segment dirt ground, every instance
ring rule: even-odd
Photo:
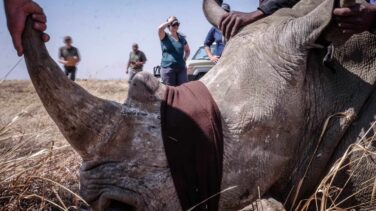
[[[78,182],[81,159],[78,155],[71,147],[59,131],[57,127],[48,115],[37,95],[31,82],[29,81],[5,81],[0,84],[0,210],[25,210],[29,209],[46,210],[70,210],[83,209],[88,208],[78,194],[79,184]],[[100,81],[91,80],[76,82],[94,95],[102,98],[122,103],[127,96],[128,85],[128,81]]]

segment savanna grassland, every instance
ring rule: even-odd
[[[81,159],[68,143],[59,131],[57,127],[47,113],[37,95],[31,81],[2,81],[0,85],[0,210],[74,210],[87,208],[86,204],[79,196],[79,170]],[[91,93],[102,98],[122,103],[127,95],[128,85],[127,81],[91,81],[78,81],[79,84]]]
[[[2,81],[0,85],[0,210],[89,210],[88,205],[79,195],[79,171],[81,159],[61,134],[57,127],[48,115],[37,95],[31,81]],[[365,136],[359,142],[351,145],[342,158],[332,167],[315,192],[310,198],[296,203],[296,210],[308,210],[314,207],[318,210],[343,210],[343,208],[356,209],[358,205],[343,207],[343,201],[337,197],[342,191],[342,187],[333,186],[333,180],[346,165],[359,165],[363,162],[371,160],[376,156],[375,151],[370,148],[376,141],[376,136]],[[76,82],[94,95],[106,99],[122,103],[126,97],[128,88],[128,81],[101,81],[90,80]],[[372,196],[369,200],[370,207],[376,206],[376,177],[362,183],[362,190],[372,191]],[[360,157],[353,162],[345,165],[345,160],[355,154]],[[245,210],[257,210],[257,203]],[[344,200],[354,198],[359,193],[354,193]],[[367,132],[372,133],[375,128],[376,122]],[[266,202],[261,200],[258,205]]]

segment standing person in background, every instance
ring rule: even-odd
[[[31,0],[4,0],[4,6],[7,22],[8,29],[12,38],[13,45],[17,52],[18,56],[22,56],[23,54],[22,42],[21,38],[25,25],[26,17],[30,15],[35,22],[33,28],[41,32],[45,31],[47,27],[46,22],[47,18],[42,9],[38,4]],[[351,34],[363,32],[368,30],[372,33],[376,34],[376,19],[376,4],[375,0],[368,0],[369,4],[362,4],[355,7],[337,8],[333,12],[335,20],[342,32]],[[233,12],[227,14],[221,18],[220,28],[226,38],[230,38],[236,34],[240,28],[252,23],[257,20],[269,15],[278,9],[284,7],[292,6],[300,0],[258,0],[261,4],[258,10],[249,13]],[[49,40],[49,36],[43,32],[41,39],[46,42]],[[162,29],[164,35],[164,29],[167,25]]]
[[[73,46],[72,45],[72,39],[70,36],[66,36],[64,39],[65,46],[60,48],[59,51],[59,62],[64,65],[65,73],[73,81],[75,81],[77,67],[76,67],[80,60],[78,49]]]
[[[129,78],[129,83],[137,73],[142,71],[143,70],[143,66],[146,62],[147,60],[145,55],[141,50],[140,52],[139,47],[137,43],[134,43],[132,46],[132,50],[130,53],[128,63],[127,62],[126,74],[130,73]]]
[[[167,22],[161,24],[158,29],[158,34],[161,41],[162,54],[161,69],[161,75],[163,83],[167,85],[176,86],[180,85],[188,81],[186,65],[186,61],[190,54],[189,46],[185,38],[185,36],[181,35],[178,31],[180,23],[176,17],[172,16],[167,19]],[[165,29],[168,27],[170,34],[165,32]]]
[[[221,31],[217,28],[213,26],[208,33],[205,40],[204,44],[205,48],[205,52],[206,52],[209,58],[213,63],[217,63],[222,54],[223,51],[225,47],[225,40],[223,36],[222,35]],[[230,12],[230,5],[226,4],[227,3],[222,3],[222,7],[226,12]],[[213,53],[211,51],[211,47],[214,42],[216,43],[216,47]]]

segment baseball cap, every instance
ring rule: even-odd
[[[229,4],[225,3],[222,3],[222,7],[221,5],[222,9],[223,9],[228,12],[230,12],[231,9]]]
[[[176,24],[180,24],[181,23],[177,20],[179,19],[176,19],[172,21],[171,24],[172,26]]]

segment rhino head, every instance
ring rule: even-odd
[[[165,157],[161,136],[159,112],[159,95],[163,89],[163,85],[146,73],[145,77],[141,74],[133,81],[130,88],[130,98],[125,104],[121,104],[97,98],[86,91],[76,84],[67,79],[56,63],[50,57],[44,45],[39,38],[39,34],[30,28],[31,24],[29,20],[28,25],[23,37],[25,49],[25,56],[30,76],[38,94],[51,117],[58,126],[64,136],[72,146],[81,156],[84,161],[80,171],[81,193],[84,199],[96,210],[103,210],[107,208],[120,207],[126,210],[176,210],[180,208]],[[135,96],[133,101],[131,96]]]
[[[304,175],[306,169],[302,167],[309,162],[309,152],[314,151],[317,134],[328,115],[342,111],[350,110],[349,117],[358,114],[372,92],[376,76],[371,70],[376,66],[371,62],[365,71],[360,71],[359,67],[365,64],[361,61],[344,62],[348,53],[344,50],[337,55],[339,63],[334,69],[347,70],[338,77],[359,88],[364,88],[365,92],[355,92],[354,88],[341,87],[343,81],[337,82],[330,69],[320,64],[324,55],[324,42],[341,40],[339,48],[361,50],[358,43],[369,44],[369,39],[348,44],[343,44],[348,38],[336,39],[335,28],[331,21],[335,1],[303,0],[292,9],[284,9],[271,16],[246,27],[236,36],[230,40],[220,61],[202,80],[213,96],[221,112],[224,129],[224,169],[222,183],[222,189],[236,185],[236,189],[222,194],[220,202],[221,209],[238,209],[257,199],[259,193],[271,195],[283,200],[288,199],[290,190],[296,188],[302,176],[312,182],[300,186],[306,193],[314,188],[325,169],[316,170]],[[66,78],[60,68],[50,57],[38,33],[32,30],[30,20],[23,37],[26,62],[31,79],[47,111],[64,136],[84,160],[80,171],[81,195],[95,210],[117,209],[128,210],[181,210],[167,162],[162,141],[160,121],[160,104],[166,88],[148,73],[137,74],[130,85],[128,99],[122,104],[97,98]],[[335,142],[326,142],[318,151],[322,154],[316,162],[311,162],[315,170],[320,165],[329,163],[335,149],[354,119],[338,119],[338,124],[330,129],[326,139],[334,138]],[[204,11],[209,21],[217,26],[221,16],[224,12],[214,0],[204,0]],[[347,100],[356,94],[360,94],[359,100]],[[368,59],[373,52],[363,53]]]

